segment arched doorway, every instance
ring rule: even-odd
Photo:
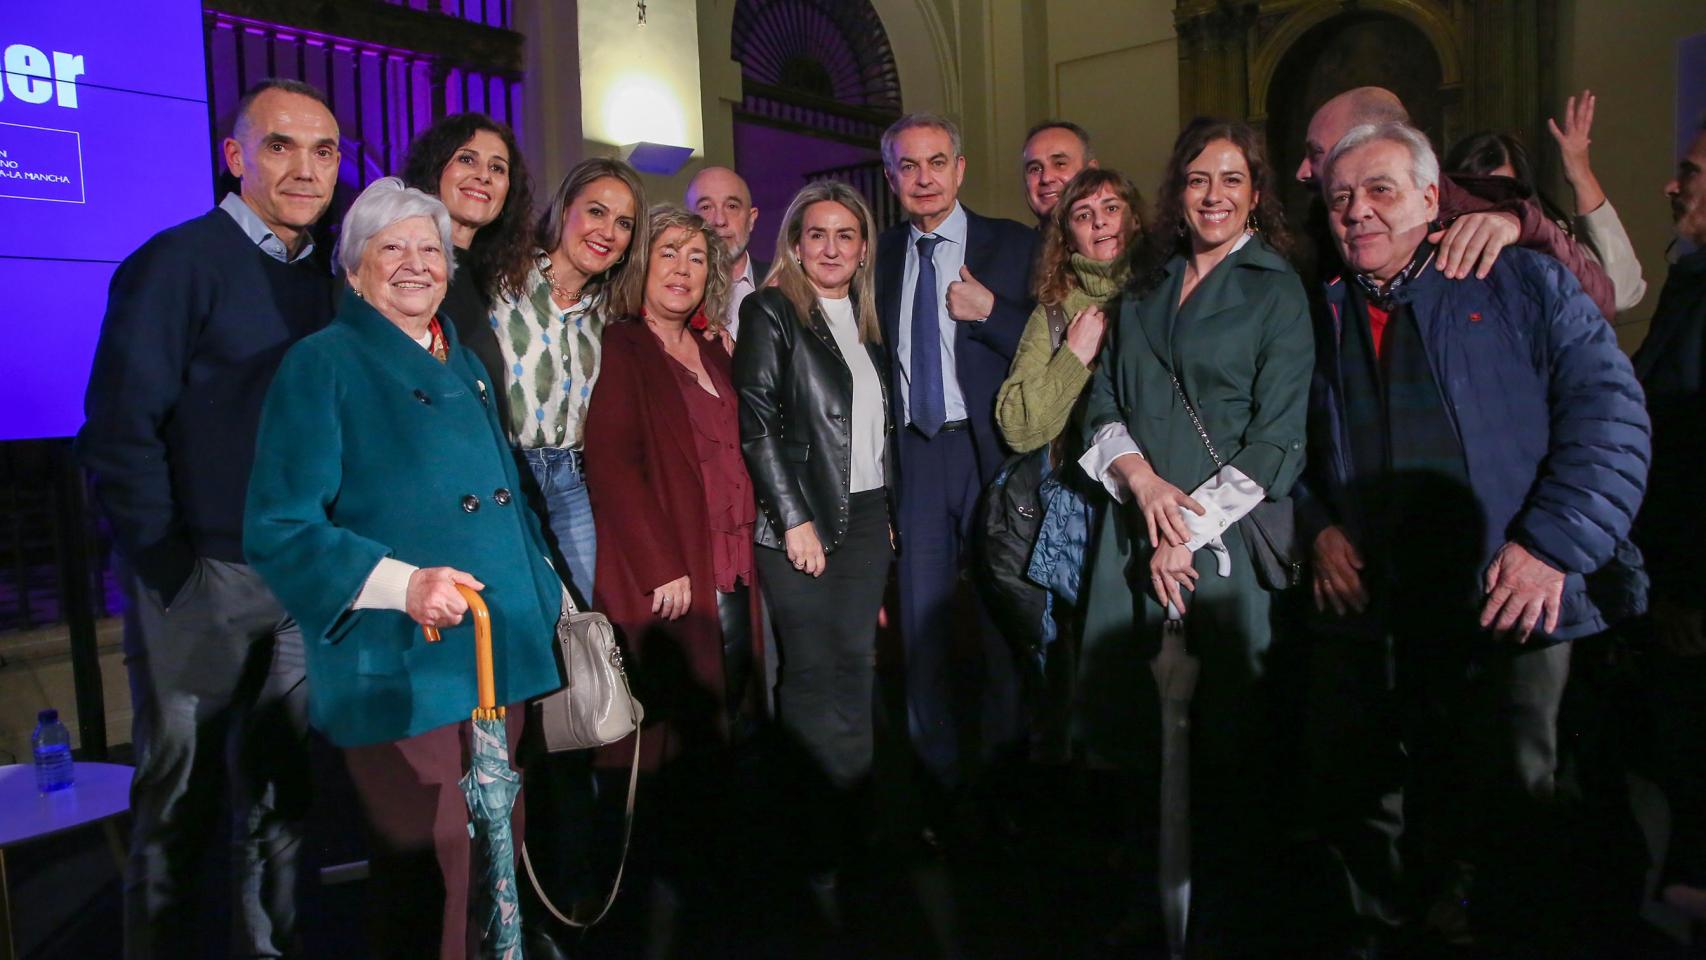
[[[882,130],[901,113],[900,83],[894,55],[883,24],[868,0],[738,0],[731,32],[731,57],[742,65],[742,99],[735,111],[733,129],[735,166],[752,188],[754,203],[765,215],[750,245],[760,259],[773,259],[777,223],[793,194],[808,181],[831,176],[849,181],[865,195],[882,221],[893,201],[882,184],[878,143]]]
[[[1442,66],[1430,38],[1409,21],[1388,13],[1345,13],[1323,21],[1301,36],[1286,52],[1271,77],[1265,105],[1268,148],[1282,180],[1288,222],[1302,225],[1311,198],[1292,175],[1302,159],[1307,125],[1316,108],[1334,95],[1358,86],[1372,85],[1394,90],[1410,111],[1414,122],[1438,145],[1443,135],[1448,93],[1442,89]]]

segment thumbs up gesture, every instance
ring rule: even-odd
[[[967,267],[961,266],[959,279],[950,283],[947,290],[946,305],[950,317],[957,321],[981,321],[987,319],[993,311],[995,299],[991,291],[975,279]]]

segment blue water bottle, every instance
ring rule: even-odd
[[[40,793],[45,794],[71,787],[74,781],[73,763],[69,731],[59,720],[57,709],[48,708],[38,712],[38,724],[31,737],[37,786]]]

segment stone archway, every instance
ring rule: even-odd
[[[717,161],[730,163],[748,179],[761,214],[751,247],[760,259],[772,256],[777,222],[791,196],[809,176],[829,172],[853,182],[873,203],[881,220],[892,202],[875,164],[877,134],[905,108],[952,112],[959,107],[958,80],[948,34],[930,0],[699,0],[702,72],[706,86],[706,127],[727,129],[730,155]],[[778,11],[782,6],[816,25],[812,30],[777,37]],[[768,16],[770,33],[755,44],[754,33]],[[888,75],[889,84],[873,83],[870,74]],[[776,88],[789,86],[805,96],[789,96]],[[880,33],[879,44],[860,43]],[[881,46],[878,57],[866,46]],[[813,107],[827,107],[834,117]]]
[[[1179,47],[1181,117],[1209,115],[1248,120],[1268,128],[1270,150],[1278,155],[1297,145],[1276,143],[1277,137],[1297,138],[1296,129],[1276,130],[1281,119],[1294,128],[1295,119],[1270,116],[1270,104],[1302,99],[1296,91],[1274,89],[1299,82],[1296,57],[1338,49],[1346,56],[1339,80],[1349,87],[1362,62],[1368,83],[1406,85],[1401,76],[1382,83],[1378,76],[1391,71],[1356,51],[1366,46],[1380,47],[1379,34],[1409,36],[1401,57],[1430,53],[1438,70],[1435,97],[1416,92],[1418,116],[1439,141],[1446,142],[1472,129],[1493,128],[1542,137],[1555,76],[1550,54],[1556,45],[1558,0],[1360,0],[1356,5],[1334,0],[1180,0],[1174,15]]]
[[[1267,91],[1259,105],[1266,128],[1270,158],[1280,176],[1289,223],[1300,224],[1310,199],[1289,174],[1300,165],[1308,120],[1323,102],[1342,91],[1369,84],[1393,90],[1407,106],[1417,126],[1437,142],[1443,142],[1446,111],[1456,108],[1458,84],[1446,82],[1447,73],[1438,49],[1414,22],[1391,14],[1357,11],[1323,19],[1292,39],[1264,78],[1260,76],[1252,88]]]

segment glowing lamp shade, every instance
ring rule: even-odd
[[[604,131],[616,143],[651,142],[665,144],[684,144],[688,142],[686,112],[678,97],[657,78],[630,73],[612,83],[604,99]]]
[[[702,96],[699,72],[697,0],[647,0],[648,18],[643,26],[636,23],[634,4],[605,1],[576,4],[578,17],[583,136],[595,152],[603,146],[653,145],[681,149],[692,155],[702,151],[704,137]]]

